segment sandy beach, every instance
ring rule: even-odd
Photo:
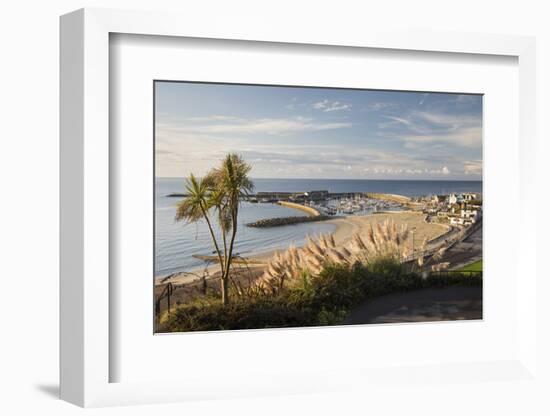
[[[429,223],[425,221],[426,216],[420,212],[408,211],[402,212],[391,212],[367,215],[365,216],[351,216],[328,221],[338,225],[333,234],[338,245],[343,245],[350,239],[353,234],[358,233],[362,236],[366,235],[368,229],[378,223],[382,223],[387,220],[394,222],[399,229],[403,226],[407,226],[409,230],[414,231],[415,246],[421,244],[424,239],[428,241],[432,240],[446,233],[450,228],[444,224]],[[409,237],[411,246],[413,237]]]
[[[336,228],[333,235],[338,245],[345,245],[356,232],[362,236],[366,235],[368,229],[373,225],[389,220],[394,222],[399,229],[405,224],[410,230],[414,230],[414,241],[415,247],[419,247],[425,239],[429,242],[448,232],[449,226],[433,223],[429,223],[425,221],[425,215],[419,212],[409,211],[404,211],[400,212],[394,212],[380,213],[363,216],[351,216],[335,218],[325,222],[334,224]],[[191,271],[191,273],[177,273],[167,278],[157,280],[156,285],[160,284],[171,283],[177,285],[186,284],[195,281],[208,269],[208,275],[214,277],[219,270],[219,266],[214,264],[206,268],[202,268]],[[262,269],[270,258],[279,250],[270,250],[272,251],[255,253],[247,257],[250,269]],[[410,236],[407,244],[413,245],[412,236]]]

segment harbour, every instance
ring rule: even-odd
[[[254,179],[255,192],[242,201],[236,250],[239,255],[250,257],[256,254],[285,248],[290,244],[303,245],[309,235],[334,232],[336,228],[334,221],[339,218],[368,216],[374,214],[382,216],[386,212],[405,212],[409,210],[421,212],[427,205],[426,196],[444,193],[481,192],[481,181],[416,181],[305,179],[258,179]],[[155,266],[155,277],[161,278],[174,273],[199,269],[204,266],[204,261],[197,256],[212,256],[207,228],[203,222],[187,225],[174,223],[175,205],[184,197],[184,178],[157,178],[155,190],[155,225],[156,229],[155,246],[156,257]],[[257,222],[267,222],[269,227],[251,227],[246,225]],[[318,219],[305,219],[314,216],[312,209],[319,213]],[[442,201],[440,207],[435,209],[445,212],[446,207]],[[437,214],[426,214],[430,217],[437,217]]]

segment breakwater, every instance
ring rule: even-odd
[[[411,202],[411,198],[406,196],[400,195],[391,194],[379,193],[364,193],[367,198],[382,200],[399,203],[404,204],[406,204]]]
[[[272,218],[262,219],[251,223],[245,224],[249,227],[262,228],[274,227],[294,224],[310,222],[321,221],[327,220],[335,218],[334,216],[318,215],[314,216],[300,216],[288,217]]]
[[[313,207],[291,202],[283,201],[279,201],[278,204],[286,207],[300,210],[305,212],[311,215],[312,216],[320,216],[321,214],[317,209]]]
[[[321,221],[334,218],[326,215],[322,215],[320,211],[313,207],[286,201],[278,201],[277,203],[282,206],[303,211],[309,214],[309,216],[299,216],[283,217],[262,219],[251,223],[246,224],[247,226],[261,228],[274,227],[309,222]]]

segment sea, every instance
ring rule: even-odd
[[[176,206],[180,199],[175,197],[168,197],[169,193],[185,193],[185,180],[181,178],[157,178],[155,184],[155,278],[161,278],[173,273],[200,269],[205,266],[205,262],[192,255],[214,255],[209,230],[204,221],[190,224],[175,221]],[[482,181],[441,181],[419,180],[357,180],[335,179],[265,179],[254,179],[255,192],[306,192],[316,190],[327,190],[332,193],[341,192],[366,192],[395,194],[413,197],[427,195],[469,192],[482,193]],[[247,227],[246,224],[260,219],[269,218],[308,215],[301,211],[269,203],[253,203],[243,202],[240,209],[238,231],[236,239],[235,250],[238,255],[245,256],[285,248],[291,244],[302,245],[308,235],[331,232],[336,228],[333,224],[320,222],[302,223],[285,226],[268,228],[259,228]]]

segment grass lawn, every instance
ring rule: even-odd
[[[482,260],[479,260],[475,262],[465,266],[462,268],[458,270],[462,271],[482,271],[482,269],[483,265]]]

